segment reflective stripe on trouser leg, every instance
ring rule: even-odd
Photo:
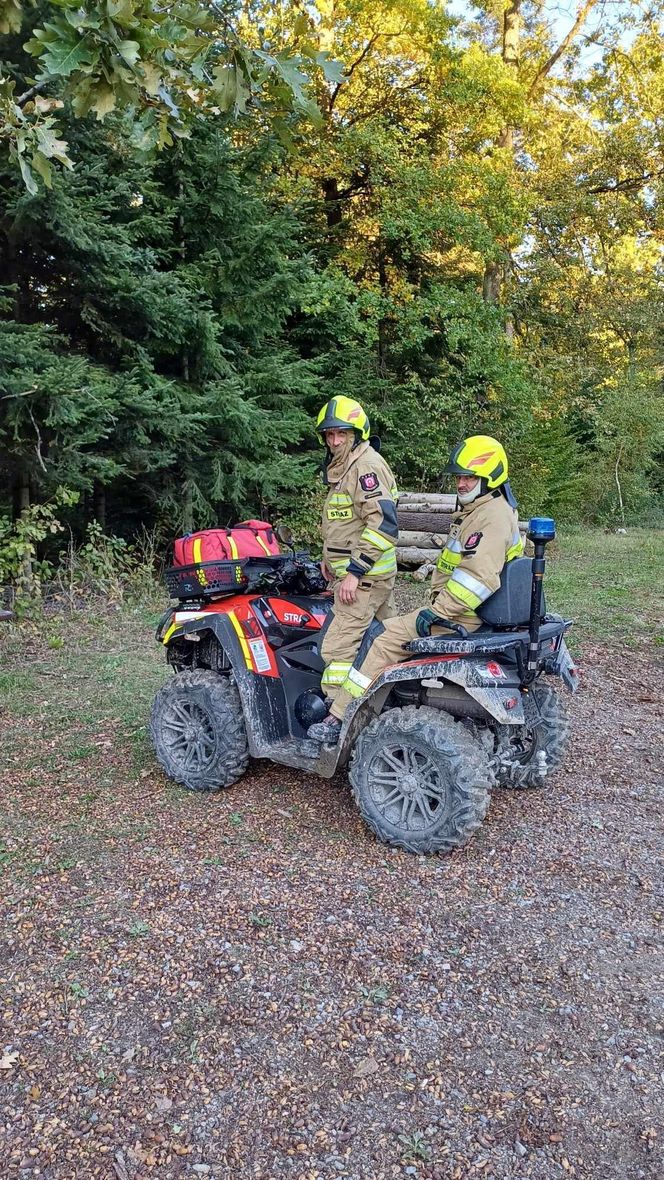
[[[336,585],[333,617],[325,632],[321,645],[321,655],[326,666],[321,684],[328,697],[335,698],[356,655],[364,634],[377,613],[391,597],[394,581],[386,579],[366,586],[359,585],[355,603],[348,605],[341,603]],[[334,673],[334,668],[345,664],[344,676],[339,680]],[[328,667],[332,671],[327,675]]]
[[[332,661],[326,666],[321,679],[321,683],[322,687],[326,688],[330,686],[340,686],[345,680],[352,665],[350,660],[346,661]]]
[[[364,694],[371,684],[386,667],[414,657],[403,649],[404,644],[417,637],[416,620],[420,609],[403,616],[388,619],[381,623],[375,623],[370,630],[374,633],[372,637],[367,635],[366,649],[363,641],[361,657],[359,652],[344,684],[335,699],[330,712],[339,719],[343,719],[346,708],[351,701]]]

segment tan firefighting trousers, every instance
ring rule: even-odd
[[[350,669],[343,685],[336,695],[329,711],[341,721],[349,703],[364,694],[371,683],[385,668],[393,664],[417,657],[411,653],[404,651],[404,645],[417,637],[416,620],[422,607],[402,616],[389,618],[383,625],[383,630],[373,629],[373,634],[367,636],[367,643]],[[433,637],[452,634],[447,628],[433,626]],[[465,624],[468,631],[474,630],[482,624],[478,617],[475,628]]]
[[[391,618],[396,612],[393,596],[394,578],[360,580],[354,604],[344,605],[339,599],[339,582],[335,583],[333,617],[321,643],[321,654],[326,666],[321,681],[321,685],[327,696],[334,700],[349,672],[366,630],[375,618],[381,621]]]

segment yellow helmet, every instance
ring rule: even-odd
[[[508,462],[506,453],[502,445],[493,437],[481,435],[468,437],[454,447],[444,470],[445,474],[461,475],[465,474],[475,476],[486,481],[486,487],[492,491],[507,482],[508,476]]]
[[[324,443],[323,431],[330,429],[355,430],[358,438],[363,441],[369,440],[370,432],[370,425],[369,420],[362,406],[356,400],[340,395],[333,398],[323,406],[318,416],[316,428],[316,432],[320,441]]]

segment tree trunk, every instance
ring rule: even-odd
[[[505,9],[503,17],[502,42],[502,59],[504,64],[516,72],[519,65],[519,56],[522,0],[513,0]],[[496,305],[500,302],[502,293],[507,280],[507,268],[501,263],[492,260],[486,266],[483,282],[483,298],[486,303]],[[497,142],[497,147],[514,153],[514,128],[507,126],[500,131]],[[514,325],[510,315],[505,325],[506,335],[511,339],[514,334]]]
[[[438,559],[440,552],[440,548],[435,548],[405,547],[397,546],[396,552],[397,566],[420,566],[426,562],[435,563]]]
[[[184,185],[181,173],[177,177],[179,207],[178,212],[178,228],[180,237],[179,248],[180,257],[183,264],[186,262],[186,236],[184,220],[184,206],[185,194]],[[183,350],[182,359],[182,375],[185,382],[189,381],[190,374],[189,357],[185,346]],[[182,149],[181,144],[178,144],[177,155],[177,164],[178,168],[182,168]]]
[[[442,511],[453,512],[456,506],[457,498],[455,493],[448,493],[416,492],[404,491],[399,493],[399,506],[411,511],[416,510],[416,505],[421,505],[428,510],[438,509]]]
[[[435,509],[423,512],[411,512],[409,508],[403,510],[399,508],[397,513],[399,529],[442,534],[447,533],[454,518],[453,514]]]
[[[441,533],[435,532],[412,530],[404,530],[400,529],[398,536],[398,545],[402,547],[433,548],[442,548],[446,537]]]
[[[387,318],[381,313],[378,325],[378,375],[384,378],[387,374]],[[386,297],[388,284],[385,255],[382,242],[379,238],[378,245],[378,273],[379,283],[382,299]]]
[[[27,469],[21,468],[16,478],[13,490],[13,519],[16,520],[25,511],[30,507],[30,484],[29,475]]]
[[[332,230],[338,227],[342,220],[341,198],[339,192],[339,186],[337,178],[327,177],[322,180],[322,186],[325,204],[325,212],[328,230]]]
[[[17,520],[30,509],[30,480],[27,468],[21,467],[14,486],[13,502],[14,519]],[[21,560],[21,568],[18,578],[18,589],[19,595],[33,596],[36,589],[32,560],[30,553],[26,551]]]
[[[185,482],[183,492],[182,528],[184,533],[193,532],[193,501],[191,481],[188,478]]]
[[[92,513],[93,517],[99,524],[104,532],[106,527],[106,490],[103,484],[99,480],[95,480],[93,487],[93,498]]]

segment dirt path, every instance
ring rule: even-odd
[[[0,1171],[3,1177],[134,1179],[198,1176],[301,1180],[423,1178],[654,1180],[664,1175],[664,991],[661,673],[643,652],[615,654],[586,645],[570,760],[543,792],[496,792],[486,824],[467,850],[448,858],[419,859],[379,846],[359,820],[343,778],[329,784],[263,764],[255,765],[242,783],[219,797],[193,796],[166,783],[150,758],[138,720],[152,690],[153,658],[139,652],[129,718],[110,673],[108,689],[87,681],[85,666],[41,663],[21,697],[34,705],[5,716],[0,949]],[[62,724],[49,729],[49,700],[68,691],[75,733],[65,749]]]

